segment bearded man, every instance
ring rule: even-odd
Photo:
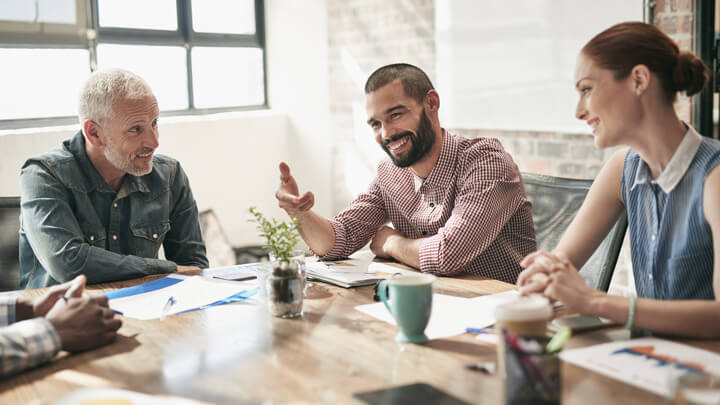
[[[191,274],[208,265],[198,218],[198,210],[186,175],[177,160],[154,153],[159,145],[158,119],[159,113],[157,102],[148,84],[138,76],[125,70],[113,69],[91,73],[81,92],[79,102],[79,120],[82,128],[74,137],[64,142],[61,148],[26,161],[21,171],[20,279],[18,288],[38,288],[65,282],[81,274],[85,274],[88,283],[108,282],[177,271]],[[162,245],[167,260],[158,259],[158,251]]]
[[[519,169],[497,140],[480,138],[468,139],[451,134],[440,126],[438,115],[440,98],[426,74],[420,68],[407,64],[394,64],[379,68],[368,79],[365,86],[367,121],[378,143],[389,156],[378,165],[377,176],[366,192],[359,195],[346,209],[330,220],[313,212],[314,196],[310,191],[301,195],[286,163],[280,163],[281,183],[275,195],[281,208],[298,220],[302,237],[320,260],[332,260],[346,257],[370,242],[370,248],[378,257],[391,258],[422,271],[441,275],[474,274],[514,283],[521,270],[519,263],[526,254],[535,250],[536,244],[530,203],[526,197]]]

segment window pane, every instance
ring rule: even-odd
[[[555,1],[515,0],[513,8],[494,0],[438,0],[436,6],[437,87],[442,89],[444,107],[441,113],[444,124],[452,128],[471,128],[558,131],[573,133],[590,133],[588,126],[573,116],[578,98],[573,81],[576,58],[582,46],[597,33],[621,21],[642,20],[643,0],[569,0]]]
[[[166,30],[177,31],[177,21],[176,0],[98,0],[99,25],[102,27],[111,27]]]
[[[37,1],[19,0],[2,0],[0,3],[0,20],[31,22],[53,23],[76,24],[76,0],[41,0]]]
[[[227,33],[234,34],[254,34],[256,29],[255,26],[255,13],[253,0],[196,0],[192,2],[192,10],[193,30],[197,32]]]
[[[80,87],[89,74],[89,55],[87,50],[69,49],[14,49],[0,48],[0,86],[3,95],[0,99],[0,119],[11,119],[65,116],[77,115],[77,98]]]
[[[183,47],[100,44],[97,51],[98,69],[111,68],[121,68],[134,72],[147,81],[152,88],[161,110],[173,110],[184,109],[188,108],[187,85],[186,52]]]
[[[264,82],[262,49],[256,48],[193,47],[192,52],[193,80],[195,107],[200,108],[252,105],[264,105]]]

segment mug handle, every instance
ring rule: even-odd
[[[388,299],[388,288],[387,281],[389,280],[383,280],[379,283],[378,288],[378,294],[381,300],[390,313],[392,314],[392,310],[387,301]]]

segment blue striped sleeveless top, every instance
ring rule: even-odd
[[[633,270],[638,297],[669,300],[692,299],[715,299],[712,286],[713,272],[713,250],[711,229],[703,214],[703,189],[706,177],[720,162],[720,142],[703,136],[693,158],[687,155],[683,161],[691,160],[684,174],[679,174],[679,181],[666,193],[659,184],[653,184],[649,168],[636,152],[630,149],[625,158],[622,176],[622,197],[627,211]],[[691,127],[685,136],[699,136]],[[676,154],[682,150],[682,143]]]

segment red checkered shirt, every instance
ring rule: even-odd
[[[522,258],[536,249],[535,233],[530,203],[526,196],[518,168],[497,139],[467,139],[443,131],[443,144],[438,162],[425,181],[419,180],[409,168],[399,168],[386,158],[378,166],[377,176],[366,192],[361,194],[343,211],[330,221],[335,233],[335,245],[321,260],[333,260],[346,257],[367,244],[382,225],[391,221],[395,229],[410,239],[425,238],[420,247],[420,271],[444,275],[475,274],[513,283],[522,269],[519,264]]]

